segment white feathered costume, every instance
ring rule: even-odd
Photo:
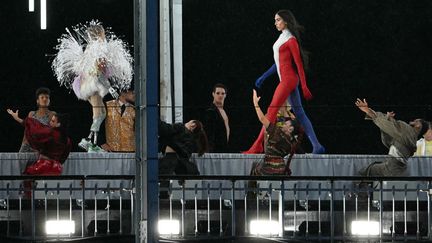
[[[116,90],[123,91],[130,87],[132,79],[132,58],[124,42],[116,37],[113,33],[104,30],[101,24],[96,21],[92,21],[87,24],[74,27],[72,32],[66,28],[67,33],[62,35],[59,39],[59,44],[55,47],[58,51],[52,63],[52,68],[61,86],[65,86],[73,90],[78,99],[89,101],[93,109],[93,121],[90,128],[90,133],[88,137],[82,139],[78,146],[88,151],[104,151],[97,144],[97,137],[101,124],[106,117],[106,113],[102,98],[109,92],[113,97],[118,98],[118,94]]]
[[[106,38],[96,40],[91,38],[87,31],[88,26],[100,24],[100,23],[93,21],[88,24],[74,27],[72,32],[66,28],[67,34],[63,34],[59,39],[59,44],[55,47],[58,51],[52,63],[52,68],[60,84],[74,91],[75,95],[82,100],[88,100],[90,96],[97,94],[101,97],[105,96],[111,87],[121,91],[129,88],[131,83],[133,74],[132,67],[133,60],[127,48],[125,43],[110,32],[106,32]],[[102,60],[103,68],[98,67]]]

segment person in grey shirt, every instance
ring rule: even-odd
[[[416,141],[428,131],[428,123],[422,119],[416,119],[408,123],[394,118],[395,114],[394,112],[387,112],[386,114],[379,112],[377,112],[368,107],[367,99],[357,99],[355,105],[366,114],[366,118],[371,120],[380,128],[382,141],[385,146],[389,148],[388,157],[383,161],[375,162],[364,168],[359,171],[360,175],[365,176],[400,176],[406,171],[408,158],[412,157],[416,149]]]

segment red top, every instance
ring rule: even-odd
[[[281,34],[277,41],[274,43],[273,47],[275,63],[277,67],[278,74],[281,82],[297,82],[298,78],[300,79],[300,82],[305,99],[311,99],[312,95],[307,86],[305,74],[301,57],[299,45],[295,37],[286,29],[281,33]]]

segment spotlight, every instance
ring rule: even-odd
[[[49,235],[61,235],[74,234],[75,232],[75,223],[74,221],[66,220],[49,220],[51,221],[46,221],[46,234]]]
[[[158,230],[160,235],[176,235],[180,234],[180,224],[179,220],[159,220],[158,223]]]
[[[40,16],[41,20],[40,25],[41,30],[45,30],[47,27],[47,0],[40,0],[40,8],[41,6],[40,12]]]
[[[34,0],[29,0],[29,12],[34,12]]]
[[[351,233],[354,235],[364,236],[373,235],[378,235],[379,233],[379,222],[375,221],[352,221],[351,228]]]
[[[277,221],[263,220],[252,220],[249,225],[250,225],[250,233],[253,235],[264,235],[269,236],[274,235],[278,235],[280,232],[279,222]]]

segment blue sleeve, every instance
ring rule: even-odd
[[[273,64],[266,72],[255,81],[255,86],[258,88],[260,88],[265,80],[266,79],[271,75],[277,72],[276,64]]]

